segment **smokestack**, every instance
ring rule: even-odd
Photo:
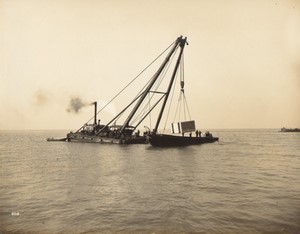
[[[94,104],[94,123],[96,126],[97,122],[97,102],[96,101],[91,104]]]

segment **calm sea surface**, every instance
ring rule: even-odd
[[[154,148],[149,145],[132,145],[126,146],[83,143],[57,142],[46,142],[47,137],[65,137],[65,131],[0,131],[0,233],[160,233],[300,233],[300,133],[281,133],[276,130],[217,130],[212,133],[221,138],[218,143],[178,148]]]

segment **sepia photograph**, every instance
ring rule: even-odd
[[[216,234],[300,234],[300,0],[294,0],[38,0],[0,0],[0,234],[98,234],[183,234],[187,233]]]

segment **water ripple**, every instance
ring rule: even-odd
[[[62,142],[47,143],[44,139],[50,135],[59,135],[65,132],[22,131],[18,132],[0,132],[1,149],[0,154],[1,163],[0,168],[1,177],[0,190],[0,232],[7,233],[161,233],[300,233],[300,162],[299,135],[281,134],[274,130],[244,130],[224,131],[214,133],[220,137],[220,143],[180,148],[160,149],[145,145],[133,146],[116,146],[92,144],[81,144]]]

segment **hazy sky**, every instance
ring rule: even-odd
[[[85,107],[78,114],[67,111],[70,98],[79,97],[88,102],[97,101],[101,104],[105,103],[180,35],[187,36],[189,44],[185,50],[186,93],[191,114],[200,128],[263,128],[300,127],[300,1],[278,0],[162,0],[110,0],[0,0],[0,129],[76,129],[93,115],[93,107]],[[104,121],[124,107],[115,102],[109,109]]]

